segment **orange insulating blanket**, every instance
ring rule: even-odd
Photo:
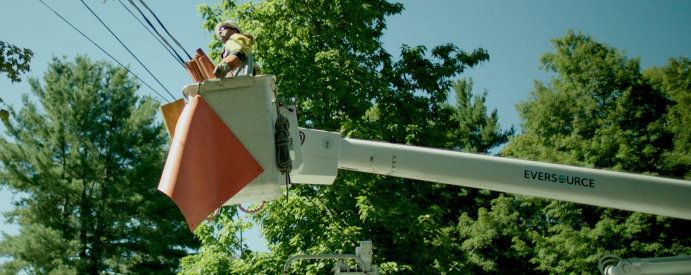
[[[191,231],[195,230],[197,226],[215,210],[237,193],[263,172],[264,170],[202,97],[196,95],[184,108],[176,126],[174,136],[158,188],[162,192],[169,196],[181,210]]]

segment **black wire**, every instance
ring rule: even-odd
[[[190,60],[193,58],[185,51],[185,50],[175,38],[171,35],[163,24],[149,7],[145,4],[143,0],[139,0],[141,3],[154,17],[165,31],[172,39],[182,50],[182,51],[186,53]]]
[[[342,219],[338,216],[338,214],[330,209],[318,196],[318,194],[315,194],[315,196],[322,204],[328,212],[326,214],[338,228],[340,231],[341,235],[346,235],[344,229],[336,223],[336,219],[345,227],[347,227],[347,223]],[[356,236],[350,235],[351,242],[357,246],[358,245],[358,241],[362,240],[361,236]],[[306,196],[313,205],[315,207],[319,210],[319,208],[314,201],[314,198],[312,198],[307,195]],[[352,232],[356,235],[360,234],[356,232]],[[356,240],[353,240],[352,237],[356,237]],[[329,216],[328,213],[332,213]]]
[[[168,47],[162,42],[160,38],[155,35],[134,13],[120,0],[117,1],[137,20],[154,38],[164,47],[179,64],[185,69],[184,62],[178,59]]]
[[[111,55],[96,43],[87,36],[68,21],[58,13],[41,0],[37,0],[40,2],[53,12],[64,21],[83,36],[102,51],[112,59],[118,64],[125,69],[131,74],[134,76],[145,85],[148,87],[155,93],[160,97],[170,103],[170,101],[169,101],[147,83],[135,74]]]
[[[101,23],[116,39],[135,59],[163,88],[175,101],[175,96],[172,95],[168,90],[153,74],[130,50],[114,33],[93,11],[83,0],[80,0],[83,4]]]
[[[128,0],[132,6],[134,6],[149,25],[163,41],[168,47],[168,48],[174,52],[180,62],[184,63],[184,60],[177,52],[168,42],[157,30],[150,21],[133,1],[134,0]]]

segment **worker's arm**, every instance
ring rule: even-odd
[[[232,53],[226,57],[222,59],[221,63],[225,63],[229,65],[230,66],[230,70],[234,70],[238,68],[242,63],[242,58],[240,58],[245,56],[241,53],[233,54]]]

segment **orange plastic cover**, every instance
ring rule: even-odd
[[[170,197],[175,202],[182,212],[192,232],[201,222],[264,171],[264,170],[202,97],[196,96],[185,106],[176,126],[175,133],[159,185],[158,189]]]

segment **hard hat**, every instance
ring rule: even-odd
[[[219,35],[219,31],[222,26],[230,27],[235,29],[240,33],[242,34],[242,31],[238,24],[233,21],[229,20],[225,21],[223,21],[216,24],[215,29],[214,27],[215,34],[220,41],[221,39]]]

